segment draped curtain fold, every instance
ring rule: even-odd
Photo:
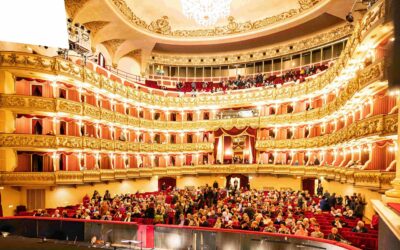
[[[234,127],[228,130],[223,128],[217,129],[219,130],[214,131],[215,144],[214,151],[214,155],[216,156],[216,160],[223,162],[231,162],[233,155],[233,144],[232,137],[240,136],[244,135],[246,136],[245,147],[245,153],[244,155],[245,159],[249,160],[249,163],[254,163],[256,159],[255,139],[257,135],[257,129],[247,126],[243,128],[238,128]]]

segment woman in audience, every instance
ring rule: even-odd
[[[359,233],[367,233],[368,231],[368,230],[365,226],[363,221],[358,221],[356,226],[352,229],[352,232]]]
[[[311,237],[320,238],[324,238],[324,232],[323,234],[320,230],[320,226],[317,224],[318,225],[314,225],[313,230],[314,230],[310,235]]]
[[[300,236],[308,236],[308,232],[304,227],[302,223],[300,223],[298,224],[298,228],[295,232],[295,235]]]

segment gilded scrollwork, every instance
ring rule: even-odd
[[[344,128],[331,134],[328,134],[311,138],[291,139],[279,140],[256,140],[256,149],[260,150],[264,150],[268,149],[272,150],[277,149],[316,148],[338,144],[354,139],[375,135],[380,135],[397,134],[397,126],[385,126],[386,123],[392,124],[397,123],[397,114],[390,115],[379,115],[355,122]]]
[[[395,178],[395,172],[383,172],[372,170],[355,170],[351,169],[327,166],[321,166],[317,167],[309,166],[273,165],[260,164],[239,165],[232,164],[228,165],[202,165],[160,168],[156,167],[152,168],[105,169],[74,171],[61,171],[41,173],[7,172],[0,173],[0,185],[53,185],[62,184],[73,185],[87,183],[99,182],[103,180],[112,181],[130,178],[146,178],[154,176],[164,176],[192,174],[229,174],[233,172],[247,174],[261,174],[286,175],[312,177],[323,177],[343,183],[353,184],[359,187],[362,187],[383,190],[391,189],[391,181]]]
[[[323,0],[298,0],[299,7],[291,9],[279,14],[253,21],[236,22],[233,17],[228,17],[228,24],[223,26],[219,26],[212,28],[208,28],[189,30],[190,29],[182,30],[174,30],[168,20],[168,16],[158,18],[149,24],[136,15],[124,0],[110,0],[114,8],[116,8],[123,16],[128,21],[134,26],[147,31],[172,37],[203,37],[226,36],[226,35],[243,33],[262,29],[272,24],[295,17],[307,10],[312,8]]]
[[[59,148],[72,149],[102,150],[107,152],[111,151],[132,152],[136,153],[145,152],[163,153],[172,152],[196,152],[201,151],[208,152],[212,152],[214,145],[210,142],[171,144],[155,144],[118,141],[94,138],[90,137],[61,136],[45,135],[10,134],[0,134],[0,147],[16,148],[51,149],[55,150]]]

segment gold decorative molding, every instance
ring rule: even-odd
[[[78,12],[89,0],[68,0],[66,1],[65,2],[65,6],[67,14],[70,18],[75,18],[75,16]]]
[[[259,164],[239,165],[233,164],[231,165],[204,165],[169,167],[137,168],[119,169],[108,169],[73,171],[61,171],[40,173],[22,172],[4,172],[0,173],[0,185],[21,186],[30,186],[39,185],[43,186],[66,185],[74,185],[99,182],[104,181],[115,181],[123,179],[131,179],[148,178],[156,176],[173,176],[196,175],[200,174],[205,175],[227,175],[233,172],[235,173],[263,175],[309,177],[313,177],[317,178],[322,177],[326,179],[371,189],[377,191],[387,190],[391,188],[390,182],[395,178],[395,172],[367,171],[327,166],[300,166]]]
[[[308,50],[323,45],[325,45],[344,38],[350,35],[354,29],[353,25],[346,24],[336,27],[326,32],[320,33],[308,38],[282,45],[270,47],[265,47],[252,51],[243,52],[226,55],[204,55],[200,56],[196,55],[172,55],[153,52],[148,63],[152,64],[187,66],[194,65],[198,66],[205,65],[210,66],[227,64],[246,63],[252,61],[266,60],[269,59]]]
[[[364,137],[375,135],[386,135],[397,134],[398,118],[398,114],[384,115],[378,115],[358,121],[349,125],[342,129],[333,133],[311,138],[276,140],[256,140],[256,150],[292,149],[308,149],[329,146]]]
[[[126,142],[94,138],[90,137],[62,136],[40,135],[18,134],[0,134],[0,147],[24,149],[43,150],[43,149],[50,150],[56,150],[60,148],[70,150],[75,150],[79,149],[84,150],[90,150],[110,152],[111,151],[137,153],[172,153],[195,152],[212,152],[214,148],[214,144],[205,142],[197,143],[164,144],[153,144],[130,142]]]
[[[103,21],[91,21],[93,22],[88,22],[83,25],[92,32],[91,33],[92,38],[94,38],[98,32],[108,24],[111,22]]]
[[[271,25],[279,22],[286,21],[297,16],[314,7],[324,0],[298,0],[299,8],[289,10],[274,16],[268,17],[254,21],[236,22],[235,18],[231,16],[228,19],[228,24],[223,26],[218,26],[213,28],[209,28],[189,30],[177,30],[172,28],[167,15],[156,19],[149,24],[145,21],[136,15],[128,5],[125,0],[108,0],[111,4],[129,23],[138,28],[154,34],[172,37],[178,37],[183,38],[188,37],[192,38],[197,37],[218,37],[245,33],[251,31],[255,31],[263,29]]]
[[[121,127],[126,126],[131,126],[143,129],[182,131],[196,131],[201,130],[212,131],[221,128],[229,129],[233,127],[244,127],[248,126],[255,127],[263,127],[262,124],[267,124],[270,126],[274,126],[282,124],[293,124],[311,122],[328,116],[340,110],[353,96],[357,92],[369,86],[383,77],[383,62],[377,62],[360,71],[358,75],[348,83],[334,101],[328,103],[322,107],[307,111],[290,114],[284,114],[247,118],[238,118],[215,120],[187,121],[180,122],[148,120],[130,116],[93,106],[89,104],[62,99],[27,96],[11,95],[0,95],[0,108],[5,108],[19,114],[34,114],[46,112],[50,112],[54,113],[59,112],[71,115],[79,115],[98,120],[102,123],[112,122]]]

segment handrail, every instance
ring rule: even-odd
[[[200,227],[182,226],[176,225],[156,224],[155,227],[160,227],[164,228],[181,229],[193,230],[213,232],[218,233],[218,232],[231,233],[239,234],[256,235],[263,235],[272,237],[276,237],[289,238],[303,240],[319,242],[339,246],[345,249],[352,250],[360,250],[359,248],[339,242],[331,240],[311,237],[307,236],[302,236],[287,234],[272,233],[268,232],[252,231],[236,229],[227,229],[220,228],[218,229],[216,228]]]
[[[65,218],[46,217],[30,216],[7,216],[5,217],[0,217],[0,220],[15,220],[24,219],[33,220],[52,221],[60,221],[77,222],[88,223],[107,224],[114,224],[133,225],[138,225],[138,223],[131,221],[133,222],[115,221],[98,220],[88,219],[90,220],[85,219]]]
[[[132,74],[125,71],[121,70],[117,68],[115,68],[110,65],[105,65],[105,67],[103,67],[112,73],[117,75],[129,81],[136,81],[141,82],[141,76],[139,75]]]

